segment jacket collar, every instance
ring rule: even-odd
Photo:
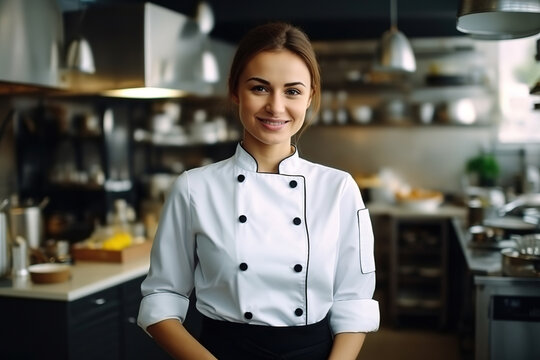
[[[245,170],[249,171],[258,172],[258,165],[256,159],[239,143],[237,146],[236,151],[234,156],[236,165]],[[300,159],[297,147],[293,145],[295,150],[293,154],[283,159],[278,166],[279,174],[293,174],[298,172],[299,161]]]

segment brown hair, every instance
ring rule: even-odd
[[[309,70],[311,77],[312,98],[311,102],[309,115],[306,115],[306,119],[299,133],[300,134],[310,125],[320,106],[321,90],[321,82],[319,66],[316,57],[315,53],[308,37],[302,30],[290,24],[281,22],[273,22],[258,26],[249,31],[240,42],[233,60],[229,74],[228,85],[229,96],[236,95],[238,90],[239,77],[247,64],[254,56],[261,52],[285,49],[290,51],[302,58]]]

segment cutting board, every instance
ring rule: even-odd
[[[123,263],[146,256],[149,257],[152,244],[152,241],[145,241],[142,243],[132,245],[121,250],[115,250],[93,249],[89,248],[83,243],[77,243],[72,246],[71,253],[74,260],[94,261],[105,262]]]

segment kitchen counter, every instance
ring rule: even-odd
[[[0,279],[0,296],[66,301],[72,301],[144,275],[149,271],[149,256],[142,257],[125,263],[113,263],[82,261],[78,261],[72,267],[70,280],[66,282],[53,284],[35,284],[31,282],[29,277],[15,280],[9,279]],[[371,203],[367,206],[372,215],[388,215],[396,217],[432,217],[436,218],[445,217],[461,219],[465,216],[466,209],[456,206],[444,205],[433,211],[420,211],[389,204]]]
[[[4,279],[0,280],[0,296],[9,297],[16,297],[49,300],[72,301],[133,279],[144,275],[148,272],[150,260],[148,255],[123,263],[110,263],[100,262],[78,261],[72,267],[70,280],[62,283],[48,284],[36,284],[32,283],[29,277],[21,279]]]
[[[395,217],[408,217],[431,218],[429,217],[438,218],[444,217],[453,218],[465,218],[467,210],[465,207],[444,204],[433,210],[425,211],[392,204],[382,203],[368,203],[366,205],[371,215],[387,215]]]
[[[473,246],[470,239],[470,234],[466,228],[463,220],[455,218],[452,221],[456,236],[465,258],[469,270],[475,275],[488,275],[499,276],[502,272],[502,257],[500,250],[505,247],[512,247],[515,243],[511,240],[503,240],[498,243],[496,247],[490,247],[482,248]]]

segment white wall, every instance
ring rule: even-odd
[[[494,131],[492,127],[425,126],[408,127],[360,126],[331,127],[317,126],[310,129],[302,136],[299,146],[300,153],[304,158],[348,171],[352,174],[362,174],[377,173],[384,168],[391,169],[411,186],[439,190],[452,193],[461,192],[461,176],[467,159],[478,154],[482,147],[493,147]]]

